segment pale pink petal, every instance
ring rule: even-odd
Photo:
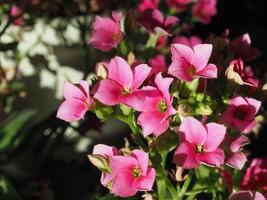
[[[203,145],[207,137],[207,132],[205,128],[202,124],[201,122],[192,117],[187,117],[185,118],[184,118],[179,128],[179,131],[183,133],[185,137],[186,141],[187,141],[192,144],[201,145]]]
[[[112,180],[113,179],[112,175],[104,172],[102,172],[100,181],[103,186],[107,186]]]
[[[86,100],[86,97],[82,90],[77,86],[66,81],[65,81],[63,85],[63,93],[64,97],[66,100],[71,99],[73,98],[78,99],[82,101]]]
[[[228,164],[229,166],[237,169],[240,170],[242,169],[244,165],[247,160],[246,155],[242,152],[235,152],[235,154],[234,152],[226,162],[227,166]]]
[[[144,64],[139,64],[141,65],[136,66],[133,71],[133,79],[132,88],[130,89],[134,90],[138,88],[145,80],[149,75],[151,71],[151,69],[148,65]]]
[[[159,105],[160,103],[163,99],[160,93],[156,92],[157,96],[149,96],[149,93],[148,94],[146,90],[145,93],[145,100],[141,106],[137,108],[136,106],[135,109],[141,112],[146,112],[159,111]],[[157,89],[156,89],[157,91],[159,90]],[[150,92],[152,91],[148,91]]]
[[[205,78],[217,78],[218,71],[217,67],[213,64],[208,64],[205,68],[198,72],[197,73],[198,76]]]
[[[185,59],[188,63],[193,64],[194,58],[194,54],[193,50],[189,47],[185,45],[181,44],[173,44],[171,45],[172,61],[174,61],[180,59],[181,57]]]
[[[144,91],[137,89],[139,90],[136,90],[127,95],[122,95],[118,98],[119,102],[133,108],[138,111],[140,111],[140,109],[142,109],[146,99],[146,95],[145,95]]]
[[[234,97],[230,100],[229,105],[239,106],[240,105],[248,105],[248,103],[246,99],[240,96],[236,96]]]
[[[253,114],[255,115],[259,110],[261,106],[261,101],[259,101],[253,98],[250,98],[246,97],[245,99],[247,100],[248,104],[254,107],[255,107],[255,112]]]
[[[200,153],[196,154],[196,160],[206,165],[213,167],[217,167],[221,166],[224,162],[224,151],[219,148],[212,152],[208,152]]]
[[[97,154],[106,156],[111,157],[115,155],[119,155],[120,154],[118,149],[115,147],[110,146],[102,144],[98,144],[94,146],[92,154]]]
[[[233,141],[230,146],[230,150],[233,152],[235,152],[239,151],[240,148],[249,143],[249,141],[248,137],[242,135],[240,136]]]
[[[134,150],[133,149],[132,154],[131,156],[135,158],[136,158],[136,159],[138,163],[138,165],[141,170],[142,175],[145,176],[147,172],[149,159],[148,154],[143,151],[139,150]]]
[[[163,120],[165,119],[165,115],[159,111],[155,111],[153,112],[143,112],[139,115],[138,119],[138,123],[140,124],[142,128],[142,132],[145,137],[153,133],[154,135],[158,136],[167,130],[169,125],[169,120]]]
[[[80,99],[75,99],[74,98],[67,100],[63,101],[61,105],[59,107],[57,113],[57,118],[61,119],[68,122],[77,121],[83,118],[85,114],[88,109],[87,104],[86,106],[85,102],[78,100]]]
[[[188,73],[188,70],[187,70],[190,65],[185,59],[181,58],[179,59],[177,59],[171,63],[170,67],[169,65],[168,74],[169,74],[179,79],[190,82],[193,80],[193,76],[192,78]]]
[[[236,127],[244,133],[247,133],[251,131],[256,125],[256,121],[254,120],[246,121],[237,119],[236,118],[234,122],[233,122]]]
[[[111,60],[108,65],[108,78],[115,81],[125,88],[130,89],[132,85],[133,79],[133,73],[129,65],[123,58],[117,56],[112,59]]]
[[[169,92],[169,88],[172,82],[173,82],[173,78],[163,78],[160,72],[159,75],[158,73],[155,79],[155,82],[158,88],[161,92],[162,93],[164,98],[169,102],[171,98]]]
[[[89,85],[87,81],[82,80],[81,82],[80,80],[80,88],[82,91],[82,93],[83,91],[86,97],[87,97],[91,96],[90,95]]]
[[[95,92],[94,97],[96,99],[102,103],[106,105],[112,106],[117,104],[119,103],[118,99],[121,94],[122,90],[121,86],[114,81],[106,79],[104,80],[102,80],[95,86],[94,91]]]
[[[149,168],[147,171],[147,172],[146,176],[143,176],[134,180],[133,185],[132,187],[136,190],[141,191],[145,191],[152,190],[153,185],[155,180],[156,174],[155,169],[153,168]]]
[[[184,142],[179,145],[174,154],[173,160],[177,165],[186,169],[189,169],[196,168],[200,165],[198,161],[196,161],[195,156],[196,156],[195,149],[195,145],[190,144],[186,142]]]
[[[113,176],[114,177],[120,172],[124,169],[135,169],[133,168],[138,167],[138,163],[136,159],[132,157],[128,156],[122,156],[118,155],[116,156],[112,156],[110,159],[110,165],[111,173]]]
[[[226,132],[226,128],[222,125],[215,123],[208,123],[207,125],[206,123],[207,133],[207,138],[205,142],[204,147],[205,151],[210,152],[216,150],[223,140],[225,136]]]
[[[121,169],[116,175],[113,180],[111,192],[117,196],[122,197],[129,197],[135,195],[137,192],[138,191],[133,188],[134,177],[131,170],[126,168],[122,169]]]
[[[212,45],[210,44],[199,44],[193,47],[194,51],[194,60],[192,64],[196,67],[197,71],[197,72],[202,70],[207,66],[209,59],[211,55],[212,49]]]

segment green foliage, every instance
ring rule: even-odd
[[[94,111],[97,117],[103,122],[107,120],[113,112],[113,111],[112,107],[109,107],[99,103],[97,103],[95,107]]]
[[[21,200],[21,199],[12,185],[8,179],[4,176],[0,176],[0,199],[3,200]]]

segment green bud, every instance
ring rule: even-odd
[[[101,171],[103,172],[110,173],[109,160],[104,156],[97,154],[93,154],[95,155],[88,155],[88,157],[91,163],[95,166]]]
[[[132,110],[131,108],[123,104],[120,104],[120,108],[123,114],[126,116],[130,115],[130,114]]]
[[[211,115],[213,111],[212,110],[210,106],[208,105],[202,104],[204,103],[199,103],[195,111],[196,114],[201,115]]]

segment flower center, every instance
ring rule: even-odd
[[[196,68],[192,65],[190,65],[188,69],[188,73],[190,76],[194,76],[196,73]]]
[[[141,172],[139,167],[134,167],[132,171],[132,173],[135,178],[139,178],[141,176]]]
[[[123,88],[122,92],[120,93],[124,96],[126,96],[131,93],[131,90],[128,88]]]
[[[200,153],[204,152],[204,146],[202,145],[196,145],[196,148],[195,149],[196,153]]]
[[[123,35],[120,31],[119,33],[116,33],[112,35],[112,39],[115,41],[121,41],[123,39]]]
[[[163,100],[159,103],[159,108],[161,112],[166,112],[168,108],[168,107],[167,103]]]
[[[244,120],[246,118],[247,114],[246,110],[245,110],[241,108],[237,108],[235,112],[235,117],[241,120]]]

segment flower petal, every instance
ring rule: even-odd
[[[169,88],[172,82],[173,82],[173,78],[163,78],[161,74],[162,73],[158,73],[155,79],[155,83],[156,83],[158,88],[161,92],[163,95],[163,96],[168,103],[170,102],[171,98],[169,92]]]
[[[200,164],[199,163],[195,158],[196,155],[195,150],[195,145],[190,144],[186,142],[184,142],[179,145],[174,154],[174,155],[173,159],[175,163],[179,166],[184,168],[187,169],[197,168]]]
[[[193,76],[192,78],[188,73],[188,68],[189,64],[184,58],[180,58],[172,62],[170,66],[169,65],[168,74],[169,74],[179,79],[190,82],[193,80]]]
[[[127,88],[130,89],[133,81],[133,73],[129,65],[123,58],[116,56],[110,61],[107,67],[108,67],[108,78],[118,83],[122,86]]]
[[[64,97],[66,100],[74,98],[83,101],[86,99],[85,93],[83,93],[83,91],[77,86],[66,81],[65,81],[63,85],[63,93]]]
[[[132,154],[131,156],[135,158],[136,158],[137,162],[138,162],[138,166],[140,167],[142,175],[144,175],[145,176],[147,172],[148,165],[149,159],[148,154],[143,151],[139,150],[134,150],[133,149]]]
[[[132,187],[136,190],[141,191],[147,191],[152,189],[155,179],[156,175],[155,169],[153,168],[149,168],[146,175],[134,180],[133,185]]]
[[[102,80],[95,86],[94,91],[94,98],[95,98],[102,103],[106,105],[112,106],[117,104],[119,103],[118,99],[121,94],[122,90],[121,86],[114,81],[106,79],[104,80]]]
[[[214,167],[218,167],[222,165],[224,162],[224,151],[219,148],[212,152],[208,152],[200,153],[196,154],[196,160],[208,166]]]
[[[205,78],[217,78],[218,71],[217,67],[213,64],[209,64],[196,74],[199,76]]]
[[[247,137],[243,135],[240,136],[233,141],[230,146],[230,150],[233,152],[235,152],[239,151],[240,148],[249,143],[249,141],[248,137]]]
[[[151,70],[151,69],[148,65],[144,64],[139,64],[141,65],[136,66],[133,71],[133,79],[132,90],[134,90],[138,88],[145,80],[149,75]]]
[[[85,114],[88,109],[87,105],[82,101],[81,100],[72,98],[64,101],[62,103],[58,109],[57,114],[57,118],[61,119],[65,121],[70,122],[77,121],[83,118]]]
[[[120,154],[118,149],[115,147],[110,146],[102,144],[98,144],[94,146],[92,154],[97,154],[106,156],[111,157],[115,155],[119,155]]]
[[[207,125],[206,123],[207,133],[207,138],[205,142],[204,147],[205,151],[209,152],[212,151],[216,150],[223,140],[225,136],[226,132],[226,128],[222,125],[215,123],[208,123]]]
[[[242,152],[235,152],[235,154],[234,152],[226,162],[227,165],[236,169],[240,170],[242,169],[244,165],[247,160],[246,155]]]
[[[185,45],[181,44],[173,44],[171,45],[172,61],[174,61],[179,60],[181,57],[185,59],[189,64],[193,64],[194,57],[194,53],[192,49],[189,47]]]
[[[194,51],[194,60],[192,64],[196,67],[197,71],[200,71],[206,67],[208,63],[209,59],[211,55],[212,49],[213,48],[211,44],[199,44],[193,47]]]
[[[179,128],[179,131],[183,133],[185,137],[186,141],[187,141],[192,144],[201,145],[203,145],[207,137],[207,132],[205,128],[202,124],[201,122],[192,117],[186,117],[182,122]]]

